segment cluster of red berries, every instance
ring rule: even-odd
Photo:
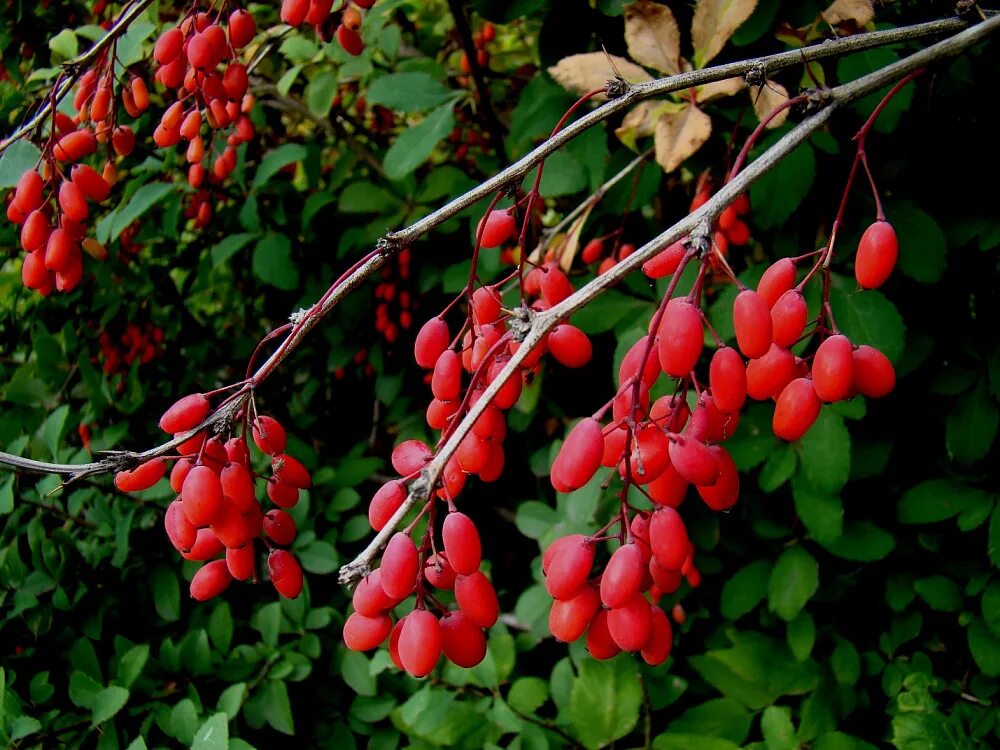
[[[385,264],[380,271],[380,280],[373,291],[377,302],[375,310],[375,329],[390,345],[397,340],[401,331],[409,330],[413,323],[412,311],[413,299],[407,283],[410,278],[410,265],[412,254],[411,248],[405,248],[395,255],[395,262]]]
[[[750,228],[741,217],[747,216],[750,211],[749,199],[744,193],[725,209],[720,214],[713,226],[713,242],[723,257],[727,256],[729,246],[745,246],[750,240]],[[709,201],[713,197],[707,172],[700,180],[698,188],[689,208],[689,212],[693,212]]]
[[[205,562],[190,582],[190,595],[201,602],[221,594],[233,580],[256,580],[257,557],[255,543],[258,539],[269,551],[267,561],[270,581],[281,596],[297,598],[303,586],[302,570],[296,558],[286,548],[296,537],[296,524],[287,511],[298,503],[300,490],[311,487],[311,476],[301,462],[286,453],[286,432],[278,421],[268,416],[257,416],[240,434],[225,441],[218,435],[210,437],[206,431],[194,432],[211,413],[210,400],[200,392],[183,397],[164,412],[158,425],[166,432],[186,439],[176,448],[180,456],[170,471],[169,482],[178,497],[168,506],[164,519],[167,538],[184,559]],[[119,490],[130,492],[145,490],[157,483],[167,472],[167,458],[155,458],[130,470],[118,472],[114,481]],[[276,507],[264,513],[255,493],[257,474],[252,465],[248,433],[259,450],[270,459],[271,476],[265,480],[267,496]]]
[[[305,23],[315,27],[317,34],[326,41],[335,38],[340,46],[350,55],[357,56],[363,52],[365,45],[359,33],[364,19],[361,10],[371,9],[376,0],[352,0],[343,4],[338,21],[332,14],[334,0],[281,0],[280,17],[283,22],[295,28]],[[329,31],[335,25],[335,30]]]
[[[496,36],[496,28],[494,24],[486,22],[480,30],[473,35],[473,43],[476,50],[476,61],[479,68],[487,68],[489,63],[490,55],[486,48],[487,44],[495,40]],[[471,62],[467,54],[463,51],[460,58],[459,66],[465,76],[469,76],[472,72],[472,67]],[[464,80],[459,82],[463,85],[468,85],[468,80],[466,77]]]
[[[126,372],[137,359],[140,364],[146,364],[163,355],[164,332],[161,328],[148,322],[141,326],[129,321],[117,342],[107,330],[102,331],[99,337],[99,344],[101,349],[102,369],[108,375]]]
[[[172,148],[183,140],[187,142],[186,160],[189,165],[187,179],[192,188],[200,188],[205,182],[218,183],[230,175],[237,165],[237,146],[254,138],[255,130],[248,116],[254,105],[254,97],[248,94],[248,70],[238,59],[238,52],[252,41],[258,31],[253,16],[243,9],[237,9],[230,14],[225,28],[220,24],[221,14],[202,11],[188,13],[179,25],[166,30],[157,40],[152,53],[157,64],[155,79],[167,89],[175,91],[177,98],[164,112],[153,134],[154,143],[161,148]],[[201,203],[197,217],[204,225],[211,216],[208,201]],[[221,134],[231,126],[223,147],[217,143],[216,133]],[[203,137],[203,124],[207,124],[210,131]]]

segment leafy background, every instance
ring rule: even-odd
[[[546,637],[547,602],[540,581],[539,549],[558,535],[596,527],[609,501],[595,485],[556,498],[545,475],[567,421],[607,398],[615,361],[641,333],[655,294],[641,279],[611,291],[574,319],[595,339],[595,361],[578,373],[547,367],[512,412],[507,471],[496,485],[469,485],[461,505],[489,535],[484,541],[505,616],[490,633],[488,658],[476,669],[444,668],[421,682],[395,672],[385,652],[351,654],[339,639],[349,600],[335,573],[367,541],[366,507],[395,441],[424,434],[425,387],[410,361],[410,337],[389,345],[374,332],[372,283],[339,308],[260,392],[261,406],[290,427],[293,451],[314,469],[315,486],[294,511],[307,586],[300,599],[278,601],[267,586],[234,586],[219,600],[197,605],[184,593],[195,566],[177,560],[159,526],[170,493],[165,483],[130,499],[102,479],[51,495],[56,479],[0,473],[0,735],[10,747],[263,748],[292,740],[301,747],[652,747],[695,749],[990,748],[1000,742],[996,704],[1000,659],[1000,511],[996,509],[1000,354],[997,270],[1000,235],[990,178],[998,169],[990,92],[999,84],[996,48],[987,46],[935,70],[887,109],[868,147],[902,246],[899,271],[882,292],[856,292],[848,258],[838,264],[833,302],[837,319],[854,341],[877,343],[896,362],[897,391],[879,403],[858,399],[829,410],[801,444],[781,445],[769,433],[770,409],[751,406],[730,446],[742,473],[742,501],[726,515],[685,505],[704,579],[698,590],[682,591],[687,617],[668,665],[653,670],[628,655],[599,663]],[[501,166],[498,156],[474,149],[464,158],[447,138],[454,125],[476,122],[469,91],[457,78],[459,52],[445,3],[381,0],[365,22],[366,53],[354,60],[309,32],[289,34],[259,69],[258,142],[241,149],[240,166],[212,225],[194,232],[184,220],[179,155],[147,150],[123,166],[123,189],[96,229],[113,251],[76,292],[42,301],[21,287],[16,237],[7,223],[0,230],[0,447],[46,461],[88,460],[77,426],[88,425],[91,451],[155,442],[155,415],[180,394],[233,381],[259,339],[304,304],[385,231],[425,214]],[[573,98],[542,72],[565,55],[601,48],[624,56],[622,4],[614,0],[476,0],[473,17],[502,24],[491,54],[490,94],[504,124],[507,156],[521,156],[549,130]],[[751,191],[753,244],[732,258],[742,278],[753,281],[771,259],[814,249],[833,215],[852,152],[849,139],[873,104],[866,100],[801,148]],[[0,46],[11,80],[0,83],[0,112],[11,129],[57,65],[97,35],[82,6],[55,1],[41,7],[5,6]],[[710,105],[715,135],[675,176],[647,166],[640,175],[624,238],[640,242],[683,214],[702,169],[722,169],[732,131],[740,141],[755,122],[744,97]],[[435,313],[465,282],[474,209],[413,246],[413,276],[391,278],[418,298],[417,322]],[[543,184],[551,222],[632,158],[609,129],[590,132],[552,159]],[[762,0],[718,60],[775,52],[794,44],[789,30],[817,22],[821,3]],[[127,322],[163,328],[162,356],[113,376],[102,372],[99,333],[120,337]],[[852,79],[905,53],[903,48],[868,52],[812,68],[827,83]],[[899,2],[879,10],[879,26],[948,15],[944,3]],[[616,229],[631,186],[614,189],[588,220],[587,236]],[[858,190],[841,242],[847,256],[874,209]],[[0,184],[9,186],[34,155],[19,145],[0,160]],[[158,24],[149,14],[129,33],[135,62],[147,54]],[[118,257],[118,237],[137,218],[142,249],[135,262]],[[720,289],[709,310],[724,336],[732,290]],[[811,83],[799,68],[776,77],[790,92]],[[391,126],[376,128],[369,109],[377,104],[397,112]],[[482,275],[500,274],[499,258],[489,254]],[[262,29],[277,11],[255,6]],[[691,8],[671,3],[683,29]],[[368,119],[355,106],[359,91],[367,98]]]

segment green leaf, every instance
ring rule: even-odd
[[[584,660],[580,665],[579,674],[573,685],[570,699],[569,718],[573,726],[575,735],[585,747],[596,750],[627,735],[637,724],[642,703],[642,691],[634,658],[628,655],[621,655],[609,661]]]
[[[573,324],[588,334],[602,333],[616,328],[620,323],[644,316],[648,317],[653,311],[653,306],[649,303],[615,290],[611,290],[601,295],[578,312],[573,317]]]
[[[993,511],[991,516],[988,537],[988,542],[987,551],[991,561],[995,567],[1000,567],[1000,504]]]
[[[897,234],[899,246],[898,266],[903,273],[918,281],[928,284],[939,281],[945,267],[947,251],[945,235],[938,223],[929,215],[908,201],[899,200],[890,202],[886,209],[888,218]]]
[[[738,571],[727,580],[723,587],[721,597],[720,610],[724,617],[731,620],[735,620],[753,610],[767,596],[768,586],[772,571],[772,565],[770,561],[764,560],[756,560]]]
[[[844,526],[844,517],[843,503],[838,495],[818,491],[806,477],[796,476],[792,483],[792,491],[795,503],[796,513],[814,538],[822,544],[829,544],[834,542],[842,535]]]
[[[793,476],[798,462],[797,453],[794,446],[789,444],[781,444],[767,456],[766,462],[762,468],[758,478],[758,485],[762,491],[769,494],[778,489]]]
[[[988,496],[982,490],[948,479],[927,480],[905,492],[897,505],[897,513],[900,522],[912,524],[925,523],[933,523],[948,519],[958,514],[991,502]]]
[[[960,463],[971,464],[983,459],[989,451],[995,439],[1000,418],[996,404],[990,392],[986,378],[981,378],[973,390],[961,398],[949,414],[946,427],[946,443],[949,454]]]
[[[973,657],[985,675],[992,677],[1000,676],[1000,639],[989,628],[983,620],[977,618],[971,622],[967,629],[968,644]]]
[[[217,709],[225,714],[229,720],[235,719],[238,714],[246,695],[246,683],[240,682],[227,687],[220,695],[217,704]]]
[[[964,600],[960,587],[952,580],[942,575],[935,575],[927,578],[919,579],[914,582],[914,588],[921,597],[932,609],[940,611],[957,611],[962,607]]]
[[[803,199],[809,194],[815,175],[815,157],[812,147],[806,142],[796,148],[781,161],[750,187],[750,197],[753,208],[753,223],[763,229],[768,229],[780,226],[792,216]],[[776,138],[770,138],[761,145],[761,149],[769,147]]]
[[[818,541],[832,553],[844,559],[860,562],[871,562],[882,559],[894,549],[895,544],[894,537],[869,521],[849,521],[844,526],[844,530],[840,537],[831,542]]]
[[[117,681],[122,687],[130,688],[135,681],[140,676],[149,656],[150,649],[148,644],[139,644],[129,649],[122,657],[118,664],[117,677]]]
[[[234,623],[229,604],[225,601],[221,601],[213,610],[208,622],[208,635],[217,649],[224,653],[229,651],[233,635]]]
[[[37,720],[29,716],[24,715],[16,717],[11,723],[10,728],[10,740],[18,740],[36,733],[42,728],[42,724]]]
[[[309,109],[320,118],[326,118],[329,113],[338,92],[338,81],[337,76],[332,70],[325,70],[310,78],[302,97]]]
[[[819,585],[818,565],[813,557],[799,544],[784,551],[776,562],[769,581],[768,594],[769,607],[773,612],[786,621],[794,618],[806,603],[815,593]]]
[[[268,682],[264,690],[262,705],[266,721],[277,731],[287,735],[294,735],[294,725],[289,698],[285,682],[278,680],[273,680]]]
[[[841,58],[837,65],[837,78],[842,83],[858,79],[867,74],[886,67],[899,59],[899,54],[887,48],[875,48]],[[902,114],[909,108],[916,87],[911,83],[900,90],[886,105],[875,122],[875,130],[885,133],[894,131]],[[856,101],[852,106],[862,118],[866,118],[870,115],[888,90],[888,86]]]
[[[545,703],[548,698],[548,686],[545,681],[537,677],[522,677],[513,682],[507,700],[511,707],[522,713],[532,714]]]
[[[403,113],[421,112],[434,108],[446,101],[454,95],[452,91],[426,72],[398,72],[375,79],[368,88],[365,99],[371,104],[378,104]]]
[[[41,152],[34,144],[27,140],[17,140],[0,155],[0,188],[9,188],[15,186],[25,172],[35,167],[41,156]]]
[[[551,154],[545,161],[540,187],[541,193],[547,196],[558,197],[577,193],[585,189],[588,184],[586,169],[582,163],[570,153],[560,150]]]
[[[338,211],[345,213],[385,213],[397,210],[402,202],[391,192],[385,188],[381,188],[369,182],[357,182],[346,186],[342,192],[337,204]]]
[[[817,490],[829,494],[834,494],[840,491],[850,475],[850,456],[851,442],[847,428],[842,418],[829,409],[823,409],[813,426],[800,441],[800,458],[802,467],[806,476]]]
[[[308,572],[320,575],[329,574],[338,568],[340,563],[339,557],[334,546],[325,541],[318,540],[297,551],[298,557],[303,568]]]
[[[295,290],[299,284],[299,276],[298,269],[291,259],[291,242],[289,238],[280,234],[270,232],[259,239],[254,248],[252,260],[252,266],[254,274],[257,278],[280,289],[287,290]]]
[[[820,736],[813,746],[813,750],[877,750],[876,746],[855,737],[839,732],[830,732]],[[901,748],[905,746],[896,744],[896,747]]]
[[[1000,582],[993,580],[983,593],[981,602],[983,619],[995,635],[1000,635]]]
[[[49,450],[50,454],[53,458],[57,458],[59,445],[65,426],[69,411],[69,405],[63,404],[54,410],[46,419],[42,427],[42,432],[46,446]]]
[[[902,353],[905,339],[905,328],[902,317],[895,305],[877,290],[858,291],[856,280],[834,274],[831,290],[830,300],[836,321],[841,330],[855,345],[868,344],[882,351],[891,361],[896,362]]]
[[[739,750],[740,745],[725,739],[697,735],[666,733],[657,736],[653,742],[653,750]]]
[[[70,699],[74,705],[86,709],[92,709],[95,704],[97,696],[102,690],[101,684],[85,673],[81,671],[74,671],[70,676],[68,687],[68,692]]]
[[[376,680],[372,673],[369,658],[362,653],[343,650],[340,665],[340,672],[341,676],[350,688],[359,695],[366,696],[374,696],[376,692]]]
[[[228,719],[226,713],[216,713],[206,720],[197,731],[191,744],[191,750],[228,750],[229,745],[228,726]]]
[[[400,134],[385,155],[384,168],[389,179],[399,181],[427,160],[438,143],[450,133],[455,123],[453,108],[450,103],[431,111],[419,124],[408,128]]]
[[[761,730],[768,750],[794,750],[799,747],[791,717],[791,712],[788,707],[768,706],[764,711],[761,718]]]
[[[116,240],[123,230],[152,208],[157,203],[176,191],[176,187],[172,183],[155,182],[141,185],[126,205],[109,213],[105,219],[98,224],[98,240],[105,244]]]
[[[815,624],[809,613],[803,610],[792,620],[786,624],[786,639],[790,649],[798,661],[805,661],[810,655],[815,644],[816,632]]]
[[[150,579],[150,586],[152,591],[154,605],[159,616],[166,621],[174,621],[179,618],[180,610],[180,591],[176,573],[171,569],[165,566],[159,566],[154,570]]]
[[[861,674],[861,666],[860,657],[857,651],[851,643],[841,640],[835,648],[830,658],[830,666],[836,680],[841,685],[850,687],[857,683]]]
[[[92,726],[96,727],[116,715],[127,703],[129,696],[129,690],[118,686],[110,686],[103,689],[96,695],[92,712]]]
[[[64,60],[67,60],[76,56],[79,52],[79,43],[76,35],[71,29],[64,29],[49,40],[49,49]]]
[[[519,532],[532,539],[540,539],[561,519],[554,508],[538,501],[529,501],[518,504],[515,521]]]
[[[306,147],[299,144],[285,143],[264,155],[256,171],[252,185],[254,190],[258,190],[283,168],[290,164],[304,160],[308,154]]]
[[[684,734],[717,737],[739,744],[744,742],[749,732],[752,720],[751,714],[738,702],[729,698],[720,698],[710,700],[689,709],[670,723],[667,728],[668,734]]]
[[[227,237],[212,247],[210,251],[213,266],[221,265],[251,242],[259,236],[255,233],[236,233]]]

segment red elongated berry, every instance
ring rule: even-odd
[[[183,482],[190,470],[194,465],[194,460],[190,458],[184,458],[177,461],[172,468],[170,475],[170,484],[173,491],[179,494],[183,486]]]
[[[772,323],[770,307],[762,297],[752,290],[746,289],[738,295],[734,303],[733,315],[736,338],[740,351],[751,360],[765,355],[772,344]]]
[[[447,427],[453,417],[457,412],[460,407],[459,401],[441,401],[437,399],[432,399],[426,411],[426,419],[427,423],[432,429],[443,430]]]
[[[13,201],[21,211],[26,214],[38,209],[42,205],[44,184],[42,178],[37,171],[32,169],[25,172],[19,179],[16,186]]]
[[[95,152],[98,144],[94,134],[88,130],[78,130],[61,137],[53,149],[53,156],[60,161],[75,162]]]
[[[629,466],[632,482],[639,485],[644,485],[653,481],[660,476],[670,463],[669,451],[670,447],[669,439],[660,427],[654,424],[646,424],[636,429],[630,452]],[[623,475],[624,471],[620,470]]]
[[[322,25],[329,18],[333,4],[333,0],[311,0],[308,13],[305,20],[306,23],[315,26]],[[353,9],[349,6],[343,10],[342,22],[354,31],[358,31],[360,28],[360,22],[356,28],[345,22],[352,14]]]
[[[175,27],[170,29],[162,34],[156,42],[153,53],[155,61],[162,65],[168,64],[180,55],[184,40],[184,35],[180,28]]]
[[[186,49],[188,61],[193,68],[204,70],[208,70],[215,67],[217,61],[214,48],[210,38],[203,33],[195,33],[188,41]]]
[[[771,314],[774,344],[786,348],[791,347],[801,335],[805,327],[808,316],[807,304],[802,294],[796,288],[786,292],[780,297],[771,309]]]
[[[207,563],[196,572],[190,583],[190,596],[198,601],[205,601],[211,599],[225,591],[233,579],[229,571],[225,560],[217,560]]]
[[[354,592],[352,602],[355,611],[364,616],[373,617],[394,607],[400,600],[394,598],[387,595],[381,585],[381,569],[376,569],[360,581]]]
[[[353,56],[358,56],[364,51],[364,43],[360,34],[341,24],[336,28],[335,37],[339,45],[349,54]]]
[[[133,151],[135,143],[135,136],[131,128],[123,126],[119,126],[112,132],[112,144],[116,154],[120,156],[128,156]]]
[[[62,272],[67,270],[74,264],[74,260],[80,256],[80,250],[73,238],[65,229],[57,228],[50,233],[45,246],[44,263],[45,267],[52,271]]]
[[[649,418],[663,428],[671,432],[679,432],[683,429],[691,414],[690,410],[686,402],[675,394],[659,397],[649,410]]]
[[[499,318],[501,311],[501,301],[498,292],[492,287],[480,287],[473,292],[472,305],[477,325],[482,325],[495,322]]]
[[[274,543],[284,546],[290,544],[295,539],[297,532],[295,521],[286,511],[279,509],[272,509],[265,514],[263,520],[263,530]]]
[[[641,593],[635,592],[622,606],[609,610],[608,621],[608,629],[612,639],[622,650],[632,652],[639,651],[648,641],[652,625],[652,620],[650,604]]]
[[[415,473],[424,467],[433,457],[433,452],[426,444],[418,440],[407,440],[396,446],[393,450],[391,460],[393,467],[399,474],[405,476]]]
[[[553,306],[561,302],[574,292],[574,287],[564,272],[556,264],[550,264],[545,267],[540,283],[540,287],[542,298],[548,305]]]
[[[642,266],[642,270],[645,275],[653,279],[658,279],[674,274],[687,250],[682,240],[674,243],[647,261]]]
[[[303,575],[301,567],[294,555],[285,550],[278,549],[271,551],[268,557],[268,568],[271,581],[278,593],[284,598],[293,599],[300,595],[303,585]]]
[[[388,522],[397,509],[401,506],[407,495],[405,486],[400,480],[391,480],[383,484],[370,501],[368,516],[370,524],[375,531],[380,531]]]
[[[657,666],[665,662],[669,655],[672,648],[673,636],[672,627],[667,616],[660,607],[654,605],[650,606],[651,617],[651,626],[648,640],[641,649],[641,656],[646,663],[652,666]]]
[[[694,367],[701,353],[704,335],[700,310],[686,298],[674,298],[667,304],[658,334],[658,355],[661,367],[666,374],[672,377],[686,377]]]
[[[507,429],[506,420],[502,412],[497,407],[490,405],[484,411],[473,425],[472,430],[475,434],[484,440],[489,440],[497,442],[502,442],[506,434]]]
[[[773,306],[782,295],[791,289],[795,285],[796,269],[794,261],[790,258],[782,258],[771,265],[764,273],[758,283],[757,290],[758,295],[765,301],[769,308]]]
[[[448,349],[439,356],[434,366],[431,382],[431,389],[435,398],[444,401],[449,401],[457,399],[461,392],[462,368],[461,359],[455,351]]]
[[[251,578],[254,573],[255,556],[252,544],[249,543],[242,547],[226,549],[226,554],[225,561],[230,575],[236,580],[245,581]]]
[[[8,204],[6,214],[8,219],[12,224],[19,225],[25,221],[27,217],[27,213],[21,210],[18,206],[16,202],[12,201]]]
[[[266,489],[268,496],[272,502],[281,507],[287,509],[293,507],[297,504],[299,496],[299,489],[289,484],[280,481],[272,480],[267,482]]]
[[[414,355],[416,363],[421,367],[427,369],[433,368],[441,355],[448,347],[450,336],[447,323],[439,318],[431,318],[421,328],[416,337],[414,345]]]
[[[558,549],[554,552],[545,568],[545,584],[547,592],[555,599],[563,599],[572,598],[589,577],[595,554],[595,546],[591,538],[581,535],[572,535],[565,538],[567,541],[560,543]]]
[[[600,660],[606,660],[614,657],[622,650],[612,637],[609,628],[609,610],[600,609],[597,613],[591,623],[587,633],[586,645],[588,651],[593,658]]]
[[[680,570],[669,570],[661,566],[654,556],[648,564],[648,570],[653,581],[663,594],[669,594],[674,592],[679,589],[683,578]]]
[[[442,530],[442,535],[445,553],[450,564],[458,575],[470,575],[479,569],[481,558],[481,544],[479,535],[475,525],[469,517],[459,512],[450,512],[445,519]]]
[[[604,605],[612,609],[622,606],[638,592],[646,571],[646,564],[643,554],[638,545],[632,543],[620,546],[612,555],[601,578],[600,589],[600,598]]]
[[[131,470],[118,472],[115,477],[115,484],[118,489],[125,492],[135,492],[147,489],[156,484],[164,475],[166,471],[166,462],[161,458],[155,458],[142,464]]]
[[[280,17],[283,22],[292,26],[296,26],[300,25],[304,22],[309,11],[309,0],[282,0],[280,11]]]
[[[392,621],[388,614],[382,614],[370,617],[354,612],[345,621],[343,631],[343,637],[346,647],[353,651],[366,651],[377,647],[388,637],[393,626]]]
[[[603,257],[604,251],[604,244],[602,240],[596,238],[591,240],[586,244],[581,252],[581,260],[586,264],[595,263]]]
[[[223,496],[220,479],[210,468],[204,465],[196,465],[190,470],[185,478],[182,486],[181,495],[185,515],[192,524],[198,527],[206,526],[214,520],[222,508]]]
[[[577,423],[570,432],[558,453],[550,473],[550,480],[556,491],[569,492],[583,486],[593,477],[600,465],[604,450],[604,441],[600,425],[594,418],[587,418]]]
[[[256,24],[252,15],[245,10],[239,9],[231,13],[228,20],[228,29],[230,42],[235,50],[241,49],[251,42],[256,34]]]
[[[509,239],[514,233],[516,226],[516,221],[512,211],[505,209],[495,209],[482,219],[477,226],[477,236],[481,236],[480,245],[484,248],[497,248]]]
[[[424,677],[433,670],[441,654],[441,631],[437,618],[429,611],[417,609],[404,617],[397,646],[400,660],[405,670],[415,677]]]
[[[669,451],[671,465],[675,467],[679,475],[695,486],[709,486],[715,483],[720,470],[716,457],[709,451],[707,446],[699,440],[694,439],[685,435],[680,435],[670,442]]]
[[[842,400],[850,397],[854,384],[853,359],[853,348],[848,338],[840,333],[828,337],[820,344],[814,356],[811,371],[814,390],[821,401],[830,402]]]
[[[164,518],[164,527],[170,542],[178,551],[189,550],[195,545],[198,537],[198,530],[188,520],[182,509],[182,504],[180,500],[175,500],[168,505]]]
[[[662,567],[668,570],[680,570],[688,556],[690,544],[685,524],[675,509],[667,507],[661,507],[652,514],[649,528],[650,545],[656,562]]]
[[[860,345],[852,353],[854,385],[858,392],[868,397],[879,398],[885,396],[894,389],[896,378],[894,368],[889,359],[879,350],[867,345]]]
[[[697,491],[707,506],[713,510],[720,511],[728,509],[736,503],[739,493],[739,476],[737,467],[728,452],[719,445],[708,446],[708,451],[716,457],[720,471],[717,479],[713,485],[697,487]]]
[[[234,505],[224,502],[210,524],[210,528],[223,545],[228,548],[235,548],[243,546],[249,540],[248,531],[248,524],[244,523],[244,518]]]
[[[592,586],[586,585],[580,588],[573,598],[562,600],[554,600],[548,617],[549,630],[557,640],[568,643],[578,640],[585,632],[601,605],[601,598]]]
[[[495,624],[499,616],[499,606],[498,599],[492,584],[480,570],[468,576],[457,576],[454,589],[457,604],[463,613],[474,623],[483,628],[488,628]]]
[[[898,255],[898,240],[894,229],[890,223],[882,219],[871,224],[862,235],[855,259],[855,275],[860,287],[867,289],[879,288],[888,278],[894,269]]]
[[[228,462],[237,463],[248,466],[250,462],[250,456],[246,440],[240,437],[232,437],[223,445],[226,451]]]
[[[252,427],[252,435],[254,442],[261,451],[268,455],[273,455],[283,453],[286,447],[287,439],[285,430],[277,420],[269,416],[259,416],[254,421]]]
[[[185,432],[198,426],[207,416],[210,410],[209,400],[202,393],[195,393],[181,398],[165,411],[161,417],[159,423],[160,428],[169,434]]]
[[[274,456],[272,460],[272,470],[275,480],[299,489],[307,489],[311,487],[311,476],[303,464],[293,457],[285,453],[281,453]]]
[[[647,356],[650,336],[646,334],[631,347],[622,360],[618,373],[618,386],[624,385],[640,375],[638,368],[642,367],[641,380],[647,387],[651,387],[658,377],[661,371],[658,360],[655,341]],[[645,364],[642,363],[645,356]]]
[[[646,490],[654,502],[660,505],[676,508],[683,502],[690,483],[680,475],[675,467],[671,465],[666,468],[657,479],[647,485]]]
[[[739,411],[744,404],[747,394],[747,373],[742,357],[732,347],[722,347],[714,354],[710,364],[709,379],[712,394],[715,404],[722,413],[729,413]]]
[[[627,438],[627,430],[616,427],[604,433],[604,447],[601,461],[601,465],[609,468],[618,465],[623,457],[624,449]]]
[[[95,202],[100,202],[104,200],[110,195],[111,187],[104,177],[86,164],[76,164],[71,171],[71,180],[81,190],[88,200]]]
[[[230,100],[240,100],[247,91],[248,83],[248,76],[246,67],[237,62],[232,62],[226,69],[222,79],[225,92]]]
[[[65,216],[73,221],[82,222],[88,217],[89,211],[83,191],[74,183],[70,180],[66,180],[61,184],[58,195],[58,202],[61,209]]]
[[[559,363],[567,367],[574,368],[582,367],[590,361],[592,354],[592,347],[589,337],[579,329],[569,324],[562,324],[553,328],[548,337],[548,344],[550,352]]]
[[[381,584],[385,592],[389,597],[400,600],[406,597],[414,588],[419,565],[419,558],[417,549],[409,535],[403,532],[397,532],[390,540],[383,553],[381,565]]]
[[[785,348],[774,343],[764,357],[750,361],[746,369],[746,382],[748,395],[755,400],[767,400],[779,394],[789,382],[795,378],[797,372],[794,355]]]
[[[225,547],[210,528],[198,528],[196,534],[196,540],[189,550],[179,550],[183,559],[194,561],[205,561],[214,559],[224,552]]]
[[[440,553],[436,553],[427,558],[424,570],[425,579],[434,587],[443,590],[449,590],[453,589],[455,584],[456,574],[454,570],[444,555]]]
[[[797,378],[785,386],[777,400],[772,425],[775,435],[787,441],[798,441],[808,430],[819,416],[821,402],[815,391],[812,381],[805,378]]]
[[[224,497],[231,502],[233,506],[241,512],[247,512],[257,504],[253,479],[248,469],[243,465],[236,463],[230,463],[223,468],[220,474],[220,480]]]
[[[439,622],[442,649],[448,659],[458,666],[465,668],[471,668],[481,663],[486,654],[487,646],[486,640],[481,627],[474,622],[461,611],[454,611],[443,614]]]
[[[22,226],[20,234],[20,242],[23,249],[29,253],[43,246],[48,240],[52,231],[48,218],[42,210],[33,210],[27,217]]]

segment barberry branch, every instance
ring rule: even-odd
[[[728,205],[826,123],[837,109],[898,80],[917,69],[960,52],[981,41],[1000,28],[1000,17],[994,17],[859,79],[829,90],[819,104],[820,108],[796,126],[722,187],[710,200],[604,273],[549,309],[534,315],[525,339],[422,471],[418,479],[411,484],[406,499],[385,525],[358,556],[340,569],[339,579],[342,584],[353,585],[370,572],[372,562],[416,503],[428,501],[447,464],[463,439],[509,379],[519,371],[521,363],[553,327],[590,302],[662,250],[691,233],[704,221],[710,222]],[[578,125],[581,120],[569,127],[561,135]]]

